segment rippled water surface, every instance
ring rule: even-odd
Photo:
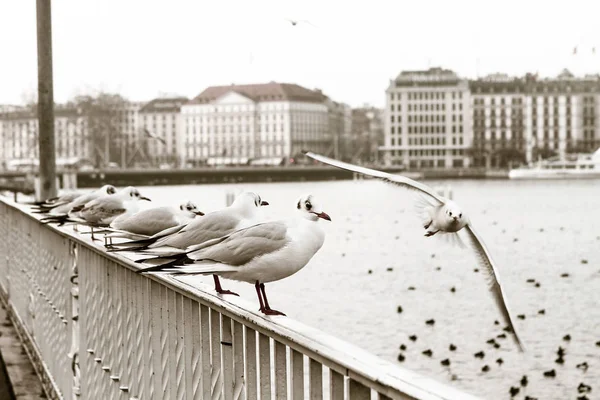
[[[520,354],[510,339],[496,339],[502,345],[498,350],[485,341],[502,333],[502,326],[493,324],[500,316],[492,301],[482,272],[474,272],[476,261],[470,251],[450,247],[435,237],[426,239],[413,209],[411,192],[376,181],[351,181],[161,187],[144,188],[141,192],[153,198],[153,204],[176,204],[181,197],[194,200],[204,212],[224,207],[226,192],[254,190],[272,204],[263,210],[277,219],[293,213],[298,196],[309,192],[317,196],[333,222],[321,221],[326,233],[325,244],[306,267],[294,276],[266,285],[271,305],[294,318],[366,349],[392,362],[488,399],[510,399],[509,390],[527,374],[529,385],[521,388],[517,398],[527,395],[543,399],[576,399],[580,382],[593,386],[588,398],[600,398],[600,331],[600,180],[560,181],[445,181],[451,185],[454,198],[470,216],[472,222],[484,239],[498,265],[508,301],[514,315],[524,315],[515,322],[528,352]],[[243,297],[258,304],[253,286],[224,280],[226,287],[239,292]],[[558,346],[567,349],[563,365],[555,362]],[[403,363],[397,362],[400,344],[406,344]],[[556,370],[556,378],[544,378],[543,371]],[[590,366],[586,373],[575,367],[585,361]],[[426,348],[434,351],[431,358],[421,354]],[[448,368],[439,363],[446,357],[452,362]],[[479,350],[485,353],[483,360],[473,357]],[[429,319],[435,319],[433,327],[424,323]],[[484,365],[489,365],[489,372],[481,372]],[[408,340],[411,335],[417,335],[417,341]],[[448,350],[451,343],[457,347],[455,351]],[[211,278],[201,278],[211,284]],[[568,333],[570,341],[562,339]]]

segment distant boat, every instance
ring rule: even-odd
[[[600,178],[600,148],[592,154],[579,154],[567,155],[565,159],[561,159],[555,157],[529,165],[509,170],[509,179],[572,179],[595,178]]]

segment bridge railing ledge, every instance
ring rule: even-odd
[[[157,399],[168,398],[257,399],[260,392],[261,398],[320,399],[428,399],[476,399],[471,395],[383,360],[362,349],[290,318],[268,318],[254,311],[255,305],[241,298],[230,296],[225,300],[204,284],[191,286],[172,275],[137,275],[138,264],[118,253],[107,253],[102,245],[66,227],[43,225],[27,207],[0,196],[0,235],[6,239],[0,242],[0,297],[12,313],[33,358],[38,358],[38,373],[46,376],[43,383],[50,398],[73,399]]]

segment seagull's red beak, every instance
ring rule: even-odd
[[[268,202],[263,200],[260,205],[262,206],[266,206],[270,204]]]
[[[142,197],[141,195],[140,200],[151,201],[151,199],[143,196]]]
[[[206,215],[202,212],[198,210],[199,211],[196,211],[193,213],[199,216],[202,216]]]
[[[326,213],[324,212],[320,212],[322,213],[313,213],[318,216],[317,217],[321,218],[325,220],[331,221],[331,220],[330,216]]]

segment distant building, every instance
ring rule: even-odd
[[[352,124],[351,135],[353,146],[353,154],[357,159],[352,161],[361,161],[378,162],[379,147],[384,144],[384,110],[366,105],[364,107],[352,109]]]
[[[385,144],[380,148],[383,152],[386,164],[402,164],[409,168],[445,168],[469,166],[468,150],[471,146],[472,138],[471,107],[469,87],[467,81],[459,78],[453,71],[437,68],[421,71],[402,71],[395,80],[391,81],[386,93],[385,126]]]
[[[344,103],[337,102],[328,98],[324,101],[327,106],[328,118],[328,133],[332,135],[333,145],[332,155],[336,158],[346,160],[351,160],[352,156],[352,150],[347,146],[351,139],[352,110],[350,106]]]
[[[39,159],[38,136],[38,121],[37,113],[29,109],[18,108],[11,111],[0,113],[0,164],[4,165],[11,160]],[[88,119],[77,108],[55,107],[55,140],[56,158],[75,158],[90,159],[91,149],[88,139]]]
[[[495,74],[487,77],[469,82],[472,102],[473,140],[470,152],[474,166],[499,167],[508,167],[507,163],[525,161],[525,152],[529,145],[526,131],[527,121],[526,115],[528,110],[527,82],[523,79],[512,78],[501,74]]]
[[[600,147],[600,127],[597,123],[597,117],[600,113],[600,82],[597,77],[576,78],[565,69],[558,77],[550,79],[541,79],[529,73],[525,78],[514,78],[498,74],[470,82],[470,88],[473,101],[473,127],[474,137],[472,151],[474,164],[501,167],[507,167],[514,163],[535,161],[539,157],[546,158],[553,155],[564,157],[567,153],[580,151],[591,152]]]
[[[175,166],[181,166],[185,157],[185,148],[183,127],[181,121],[181,106],[190,100],[184,97],[171,97],[154,99],[146,104],[139,110],[138,117],[139,129],[143,131],[145,129],[151,134],[165,141],[148,138],[143,132],[139,139],[145,143],[145,150],[150,158],[156,163],[168,163]]]
[[[333,141],[332,135],[328,133],[328,111],[324,95],[319,91],[311,90],[295,84],[271,82],[264,84],[218,86],[209,87],[192,100],[181,107],[182,120],[187,162],[193,164],[203,163],[210,159],[220,158],[235,163],[244,163],[253,158],[293,158],[300,155],[303,149],[309,149],[320,152],[327,152],[332,149]]]

